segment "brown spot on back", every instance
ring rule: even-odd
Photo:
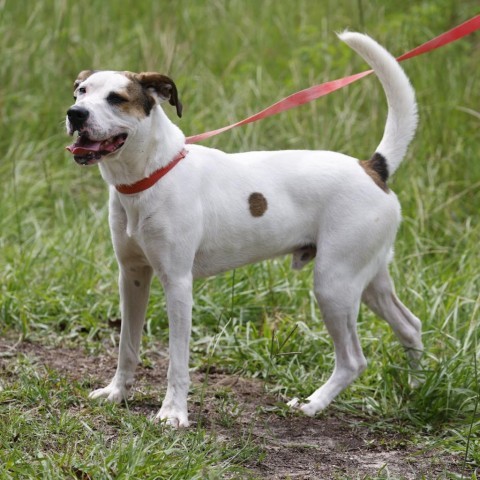
[[[255,192],[250,195],[248,200],[250,212],[253,217],[259,217],[263,215],[268,208],[268,204],[266,199],[262,193]]]
[[[389,190],[387,183],[388,177],[389,176],[387,163],[385,157],[379,153],[377,151],[370,160],[360,162],[360,165],[365,171],[382,190],[388,194]]]

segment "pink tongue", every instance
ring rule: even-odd
[[[66,147],[69,152],[75,155],[83,155],[87,154],[91,152],[96,152],[100,151],[101,146],[103,142],[97,141],[91,141],[86,139],[82,137],[79,137],[76,143]]]

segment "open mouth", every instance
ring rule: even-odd
[[[98,163],[103,157],[119,150],[124,144],[127,138],[127,134],[123,133],[109,138],[102,141],[92,140],[85,134],[79,134],[79,135],[75,143],[65,148],[73,154],[76,162],[81,165],[92,165]]]

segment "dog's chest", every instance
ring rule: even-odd
[[[139,237],[142,230],[140,226],[145,219],[145,215],[141,215],[137,208],[130,208],[129,210],[125,209],[126,217],[126,222],[125,229],[127,236],[134,239],[139,240]]]
[[[125,235],[129,238],[137,241],[137,243],[141,244],[145,229],[145,225],[150,221],[153,215],[151,210],[145,202],[133,198],[129,198],[118,202],[114,201],[111,206],[111,210],[110,214],[111,218],[111,227]]]

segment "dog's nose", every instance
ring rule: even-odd
[[[89,116],[89,112],[86,108],[79,106],[73,106],[67,111],[67,115],[70,122],[74,129],[79,130],[84,124]]]

